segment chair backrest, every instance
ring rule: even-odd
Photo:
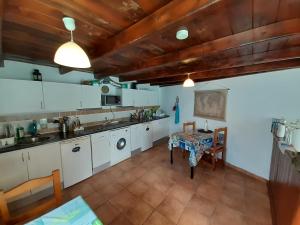
[[[59,205],[62,201],[60,174],[59,170],[54,170],[50,176],[34,179],[26,182],[6,192],[0,191],[0,210],[3,222],[6,224],[15,224],[39,215],[47,210]],[[19,196],[24,193],[28,192],[34,189],[45,185],[50,183],[53,183],[54,194],[54,198],[52,198],[48,201],[39,205],[33,209],[20,215],[13,217],[11,217],[7,204],[9,199]]]
[[[196,123],[194,120],[193,122],[189,122],[183,123],[183,132],[187,132],[189,130],[187,128],[190,126],[192,126],[192,130],[195,131],[196,131]]]
[[[216,147],[222,146],[225,150],[226,149],[227,139],[227,127],[223,127],[225,128],[216,128],[214,131],[214,135],[213,146]]]

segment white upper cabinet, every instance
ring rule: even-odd
[[[17,113],[36,112],[40,112],[44,110],[43,94],[41,82],[37,81],[16,80],[10,79],[0,79],[0,113],[1,115]]]
[[[137,94],[137,90],[131,89],[122,89],[122,106],[135,106],[135,99],[136,99],[135,95]]]
[[[50,111],[69,111],[78,109],[82,108],[82,101],[81,96],[82,91],[81,89],[81,85],[75,84],[61,83],[47,82],[43,82],[44,101],[45,103],[45,110]]]
[[[81,86],[82,94],[82,108],[88,109],[89,108],[97,108],[101,107],[101,94],[99,86],[93,86],[83,85]]]

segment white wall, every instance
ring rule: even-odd
[[[9,60],[5,60],[4,63],[4,67],[0,67],[0,78],[11,79],[28,80],[32,80],[32,73],[34,69],[37,69],[42,73],[44,82],[45,81],[55,82],[68,83],[78,83],[78,84],[83,80],[93,80],[94,78],[94,74],[90,73],[83,72],[77,71],[73,71],[69,73],[62,75],[59,74],[58,68],[48,66],[44,66],[33,64],[14,61]]]
[[[215,127],[228,126],[228,140],[227,161],[232,164],[257,175],[268,179],[271,156],[272,144],[272,135],[270,132],[271,122],[271,118],[279,118],[284,117],[290,120],[295,120],[300,118],[300,103],[299,99],[300,95],[300,69],[289,70],[232,78],[202,83],[197,83],[194,88],[183,88],[181,85],[161,88],[161,108],[171,115],[171,132],[182,130],[182,122],[189,121],[196,121],[198,127],[203,127],[205,119],[193,116],[194,98],[194,90],[221,89],[225,87],[230,88],[227,101],[227,122],[222,122],[218,121],[208,120],[209,128],[214,129]],[[172,110],[177,95],[180,99],[180,125],[174,125],[174,113]]]

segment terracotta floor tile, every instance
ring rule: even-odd
[[[148,185],[152,185],[160,179],[160,176],[155,173],[152,172],[148,172],[146,173],[140,178],[142,181]]]
[[[221,202],[230,207],[239,211],[244,212],[245,210],[245,197],[244,193],[235,192],[227,190],[224,190],[222,195],[221,198]]]
[[[104,203],[107,199],[102,195],[96,192],[92,193],[94,194],[89,195],[86,197],[84,197],[85,200],[92,209],[96,209],[97,208]]]
[[[134,225],[122,214],[119,216],[110,223],[109,225]]]
[[[189,202],[192,197],[194,193],[194,191],[183,187],[180,185],[173,185],[170,189],[168,193],[168,197],[170,197],[174,198],[178,200],[183,204],[185,205]]]
[[[137,179],[128,172],[124,172],[120,177],[116,179],[116,182],[123,186],[124,187],[126,187],[133,183],[133,182]]]
[[[136,178],[137,179],[144,175],[147,171],[145,171],[147,170],[141,167],[138,166],[130,170],[130,175]]]
[[[145,225],[176,225],[168,219],[167,218],[156,211],[152,213],[152,214],[147,220],[144,224]]]
[[[222,204],[219,204],[216,208],[216,209],[213,215],[212,214],[210,225],[247,225],[244,217],[242,213],[236,210],[230,208]]]
[[[142,195],[148,190],[149,186],[145,184],[145,183],[140,180],[138,180],[136,181],[127,187],[127,190],[131,192],[133,194],[137,196],[141,196]]]
[[[223,191],[222,187],[220,187],[205,183],[201,183],[203,184],[200,184],[196,192],[196,195],[199,196],[206,198],[213,201],[219,201],[221,197]]]
[[[130,209],[135,207],[137,200],[137,199],[135,196],[125,189],[124,189],[116,195],[111,199],[109,200],[112,205],[117,209],[125,213],[126,212]]]
[[[148,204],[140,200],[141,201],[137,201],[135,207],[126,212],[126,216],[130,222],[134,225],[142,225],[151,214],[153,210],[153,208]]]
[[[213,214],[216,207],[216,202],[212,201],[202,197],[193,196],[192,198],[187,205],[186,208],[190,208],[195,210],[199,213],[209,217]]]
[[[67,190],[72,198],[74,198],[80,195],[83,197],[85,197],[95,192],[95,191],[89,183],[85,183],[84,181],[71,187],[67,189]]]
[[[189,208],[186,208],[183,212],[178,223],[178,225],[209,225],[209,218],[203,215],[198,213],[197,210]]]
[[[122,190],[124,189],[124,187],[116,183],[111,184],[113,185],[106,186],[101,189],[99,188],[97,191],[102,197],[103,198],[107,200],[113,197],[117,194]]]
[[[163,215],[174,223],[177,224],[178,221],[184,209],[184,205],[179,201],[173,198],[166,198],[159,206],[157,209],[157,211]]]
[[[246,188],[250,189],[254,191],[260,192],[266,194],[268,193],[267,186],[266,182],[260,181],[251,177],[250,177],[246,179],[245,184]]]
[[[153,207],[155,208],[163,201],[166,196],[165,194],[159,191],[152,187],[149,187],[148,191],[147,191],[143,194],[142,198],[145,202],[149,204]]]
[[[94,211],[102,223],[107,224],[111,223],[115,218],[120,215],[120,211],[118,210],[114,207],[108,202],[102,205]]]

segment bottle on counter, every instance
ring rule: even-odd
[[[25,135],[25,132],[24,127],[22,127],[18,125],[17,129],[16,130],[16,135],[18,140],[22,139]]]

